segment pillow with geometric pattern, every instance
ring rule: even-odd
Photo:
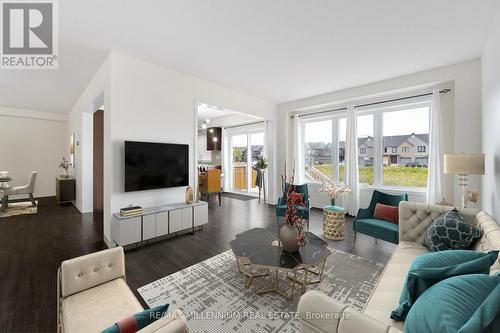
[[[457,250],[462,249],[466,250],[471,248],[475,242],[481,238],[481,231],[474,226],[464,221],[463,217],[456,208],[448,212],[442,214],[433,221],[428,228],[424,237],[424,244],[431,252],[446,250]]]

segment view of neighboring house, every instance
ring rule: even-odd
[[[233,161],[236,162],[246,162],[247,158],[247,147],[233,147]],[[258,156],[262,155],[264,146],[262,145],[254,145],[252,146],[251,147],[252,151],[251,152],[251,160],[254,161],[256,160]]]
[[[383,138],[383,165],[418,166],[426,167],[428,165],[429,143],[429,134],[417,134],[413,133],[409,135],[387,136]],[[326,164],[330,164],[332,160],[332,144],[321,142],[309,142],[305,144],[305,165]],[[361,138],[358,139],[358,162],[360,166],[369,166],[373,165],[374,151],[374,140],[372,136]],[[344,161],[345,149],[345,141],[339,141],[339,162],[341,165]]]

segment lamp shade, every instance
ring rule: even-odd
[[[485,155],[481,153],[476,154],[464,153],[459,154],[444,154],[444,174],[480,175],[484,175],[485,171]]]

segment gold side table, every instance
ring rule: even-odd
[[[324,237],[329,239],[336,240],[344,240],[345,209],[337,206],[328,205],[323,208],[323,229]]]

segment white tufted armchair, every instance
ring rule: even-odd
[[[117,322],[127,317],[143,310],[141,305],[125,282],[125,265],[123,247],[118,247],[111,249],[89,254],[62,262],[57,277],[57,333],[98,333]],[[141,333],[188,333],[187,322],[180,310],[176,310],[139,331]]]

